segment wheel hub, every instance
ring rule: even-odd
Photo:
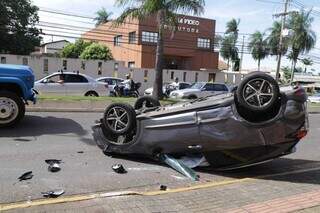
[[[271,83],[269,81],[262,79],[255,79],[253,80],[248,82],[245,86],[243,92],[243,96],[247,104],[250,105],[254,107],[263,107],[268,105],[272,100],[274,95]]]
[[[0,119],[6,119],[13,115],[17,109],[15,105],[17,105],[9,99],[5,98],[0,98]]]
[[[126,111],[120,107],[113,107],[115,108],[111,108],[107,114],[106,121],[107,119],[107,123],[111,129],[112,128],[115,131],[119,132],[127,128],[129,120],[128,119],[128,115]]]

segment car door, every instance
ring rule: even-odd
[[[41,82],[36,85],[36,89],[40,94],[49,95],[65,95],[66,93],[66,89],[64,85],[64,74],[53,74],[55,75],[47,76],[49,77],[43,79]]]
[[[84,95],[90,90],[89,85],[89,81],[84,76],[77,74],[65,74],[65,79],[64,83],[66,90],[66,95],[71,95],[82,96]]]
[[[214,94],[214,87],[212,83],[207,83],[202,87],[200,95],[197,97],[206,97]]]
[[[229,90],[227,86],[223,84],[214,84],[213,87],[214,87],[213,89],[216,94],[228,93]]]

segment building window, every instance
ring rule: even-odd
[[[63,60],[63,70],[67,70],[67,60]]]
[[[22,60],[22,64],[26,66],[28,65],[28,58],[24,57]]]
[[[183,75],[183,81],[186,82],[186,80],[187,72],[184,72]]]
[[[142,34],[142,42],[157,43],[158,37],[158,33],[153,32],[149,32],[143,31]]]
[[[144,82],[147,82],[148,78],[148,70],[144,70]]]
[[[197,47],[200,48],[210,49],[211,44],[210,39],[198,38],[197,43]]]
[[[136,32],[130,32],[129,35],[129,43],[132,44],[136,43]]]
[[[82,61],[81,64],[81,69],[84,70],[86,69],[86,65],[85,61]]]
[[[171,71],[170,79],[173,80],[174,78],[174,71]]]
[[[134,68],[135,66],[135,62],[134,61],[130,61],[129,63],[128,61],[128,68]]]
[[[102,75],[102,62],[98,62],[98,75]]]
[[[215,80],[216,74],[214,73],[209,73],[209,76],[208,81],[210,82],[214,82]]]
[[[114,46],[120,46],[122,38],[122,35],[118,35],[114,37]]]
[[[44,73],[48,73],[48,61],[49,63],[48,59],[44,59],[43,62],[43,69]]]
[[[6,57],[1,57],[1,62],[0,60],[1,64],[6,64]]]
[[[200,74],[196,73],[195,74],[195,82],[198,82],[198,75]]]

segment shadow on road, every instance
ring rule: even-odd
[[[258,179],[280,181],[296,183],[313,184],[320,184],[320,161],[315,161],[299,159],[280,158],[264,164],[251,167],[245,168],[229,171],[217,171],[212,168],[202,169],[197,169],[198,172],[200,172],[218,175],[235,178],[243,178],[252,177]]]
[[[14,137],[18,138],[29,137],[37,137],[42,135],[46,135],[65,134],[70,133],[74,134],[78,136],[83,136],[87,134],[87,131],[83,129],[83,127],[78,123],[71,119],[54,117],[29,116],[27,115],[17,126],[10,128],[4,128],[0,130],[0,137]]]

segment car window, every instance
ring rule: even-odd
[[[191,87],[191,89],[201,89],[203,87],[204,83],[194,83]]]
[[[80,75],[66,74],[65,77],[65,83],[87,83],[88,81],[84,76]]]
[[[206,84],[204,87],[205,91],[214,91],[214,85],[212,84]]]
[[[228,89],[225,85],[221,84],[214,84],[213,86],[213,90],[216,91],[228,91]]]
[[[185,83],[180,83],[179,88],[180,89],[185,89],[190,87],[190,85]]]
[[[44,81],[47,81],[47,83],[58,83],[58,81],[64,80],[64,75],[60,74],[55,74],[57,75],[54,75],[45,79]]]

